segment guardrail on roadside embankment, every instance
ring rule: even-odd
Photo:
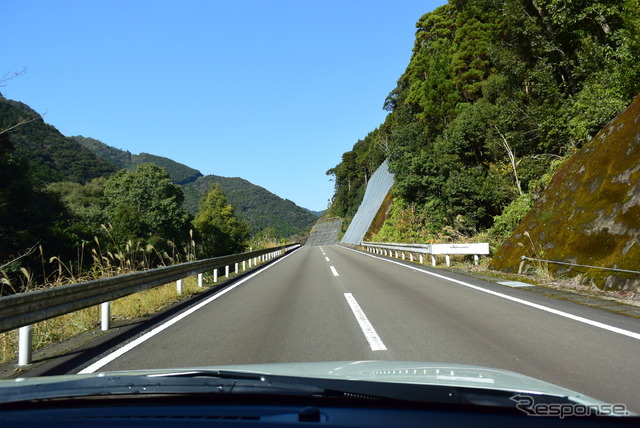
[[[32,324],[72,312],[101,304],[102,331],[109,329],[110,311],[110,301],[132,294],[176,281],[178,294],[182,293],[182,279],[198,274],[198,285],[202,287],[202,273],[214,270],[214,282],[217,282],[217,269],[225,268],[225,276],[229,276],[230,266],[235,264],[235,272],[239,273],[239,263],[245,271],[247,261],[249,268],[282,255],[288,251],[297,248],[299,243],[244,253],[195,261],[149,270],[35,291],[0,297],[0,333],[19,328],[19,365],[27,365],[31,363],[32,335]]]
[[[414,254],[418,254],[420,263],[424,263],[423,255],[427,254],[431,255],[432,266],[436,266],[436,255],[445,255],[446,265],[450,267],[450,255],[473,255],[475,264],[477,265],[479,255],[489,255],[489,243],[453,244],[409,244],[368,242],[362,241],[361,245],[369,251],[380,255],[389,256],[405,259],[405,253],[408,253],[410,261],[414,261]]]
[[[630,273],[640,274],[640,271],[607,267],[603,267],[573,263],[565,262],[535,258],[528,257],[523,255],[521,258],[521,262],[518,270],[518,274],[522,274],[525,270],[528,261],[535,261],[545,263],[549,263],[563,265],[573,267],[580,267],[589,269],[613,271],[617,272]]]

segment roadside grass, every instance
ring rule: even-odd
[[[111,227],[101,226],[110,239],[114,251],[108,251],[97,236],[91,246],[82,245],[78,252],[78,259],[76,263],[65,263],[58,257],[47,258],[41,245],[36,248],[42,267],[42,274],[36,278],[32,271],[26,268],[20,268],[19,283],[12,283],[5,271],[0,267],[0,295],[4,286],[11,294],[50,288],[145,270],[155,266],[160,267],[196,260],[196,244],[191,230],[189,244],[184,248],[178,248],[172,241],[167,241],[170,247],[169,253],[157,250],[153,245],[145,245],[138,241],[129,241],[124,245],[119,245],[111,235]],[[182,293],[178,296],[175,282],[170,283],[124,297],[111,302],[111,321],[134,320],[151,315],[175,303],[207,290],[208,286],[213,280],[213,273],[204,273],[203,287],[198,287],[196,276],[183,279]],[[99,305],[37,323],[32,328],[32,351],[38,350],[100,327],[101,318]],[[18,360],[18,329],[0,334],[0,364]],[[274,240],[252,243],[259,248],[271,248],[280,245]],[[227,280],[224,274],[224,269],[219,269],[219,282]],[[231,265],[228,279],[237,275]],[[87,259],[91,261],[88,268],[82,269]]]
[[[207,290],[208,286],[198,287],[196,277],[190,277],[183,280],[182,294],[178,295],[175,283],[170,283],[148,290],[127,296],[112,302],[111,307],[111,321],[139,319],[153,314],[175,303]],[[100,328],[100,306],[95,306],[41,322],[33,325],[33,351],[37,350],[68,339],[77,335]],[[17,359],[18,351],[18,329],[0,334],[0,363],[5,363]]]

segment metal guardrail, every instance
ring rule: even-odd
[[[450,267],[450,255],[474,255],[474,264],[478,264],[478,255],[489,255],[489,243],[453,244],[414,244],[392,243],[383,243],[362,241],[360,245],[377,254],[396,256],[395,257],[405,259],[405,252],[409,254],[410,261],[413,261],[413,253],[419,254],[420,263],[424,263],[423,254],[431,254],[432,266],[436,266],[436,255],[445,255],[446,265]]]
[[[528,257],[523,255],[521,258],[521,262],[519,268],[519,275],[523,272],[526,261],[536,261],[557,264],[571,266],[581,267],[602,270],[608,270],[620,272],[640,274],[640,271],[629,270],[623,269],[614,268],[602,267],[572,263],[541,259],[533,258]]]
[[[29,327],[24,342],[30,345],[30,326],[35,323],[108,302],[129,295],[178,280],[178,293],[180,289],[182,279],[209,271],[226,268],[227,277],[230,265],[239,263],[254,260],[256,265],[259,258],[267,260],[300,246],[298,243],[244,253],[201,260],[122,275],[7,296],[0,298],[0,333],[20,328]],[[31,358],[29,354],[24,358],[20,358],[20,365]],[[103,330],[104,326],[104,312],[103,314]]]

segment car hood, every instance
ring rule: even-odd
[[[15,379],[0,381],[0,388],[17,388],[29,385],[39,385],[83,378],[99,378],[109,376],[170,376],[193,371],[245,373],[255,375],[288,377],[400,383],[407,384],[433,385],[506,391],[517,393],[538,394],[570,398],[573,402],[589,405],[602,404],[603,402],[566,388],[521,374],[500,369],[469,365],[419,362],[381,361],[341,361],[335,362],[286,363],[213,366],[155,370],[137,370],[116,372]]]
[[[271,375],[314,378],[398,383],[447,386],[498,390],[578,398],[585,397],[589,403],[600,402],[581,393],[544,381],[515,372],[494,368],[460,364],[405,361],[356,361],[264,364],[236,365],[210,367],[206,369],[237,371],[266,375]]]

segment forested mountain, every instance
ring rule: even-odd
[[[63,135],[54,127],[44,122],[41,116],[23,103],[6,99],[0,95],[0,129],[7,129],[17,124],[23,123],[11,132],[11,141],[15,150],[15,155],[26,159],[32,171],[32,176],[42,183],[47,183],[57,181],[72,181],[80,183],[84,183],[94,178],[112,173],[117,170],[114,166],[99,157],[73,139]]]
[[[288,200],[281,198],[265,189],[239,177],[224,177],[213,175],[203,176],[200,171],[166,158],[145,153],[134,155],[127,151],[119,150],[109,146],[97,140],[83,137],[73,137],[78,141],[98,155],[116,166],[133,171],[137,165],[145,163],[152,163],[165,169],[169,174],[173,182],[182,186],[185,196],[184,205],[187,211],[195,215],[199,208],[198,204],[202,196],[207,193],[214,184],[220,184],[230,204],[235,208],[236,214],[247,221],[250,224],[252,235],[268,228],[274,230],[279,237],[287,237],[302,233],[310,227],[317,219],[316,215]]]
[[[215,184],[220,184],[229,202],[235,209],[237,214],[248,221],[252,232],[254,234],[266,229],[274,229],[279,236],[286,237],[301,234],[311,227],[317,220],[317,216],[309,211],[298,206],[293,202],[287,199],[283,199],[265,189],[239,177],[224,177],[212,175],[208,175],[199,178],[195,181],[184,186],[185,198],[185,206],[188,211],[195,212],[199,199]]]
[[[335,193],[331,211],[349,220],[359,205],[367,179],[384,158],[388,158],[391,171],[395,173],[394,204],[388,223],[411,228],[426,241],[442,231],[469,236],[488,230],[494,239],[505,239],[546,185],[553,171],[630,103],[640,89],[640,6],[639,0],[587,0],[580,2],[548,0],[451,0],[447,4],[421,17],[417,23],[416,37],[408,66],[382,106],[389,112],[385,122],[343,155],[341,163],[326,173],[335,176]]]
[[[117,169],[128,169],[132,162],[133,155],[128,151],[123,150],[112,147],[96,139],[80,136],[74,136],[73,139],[90,150],[99,157],[115,166]]]

